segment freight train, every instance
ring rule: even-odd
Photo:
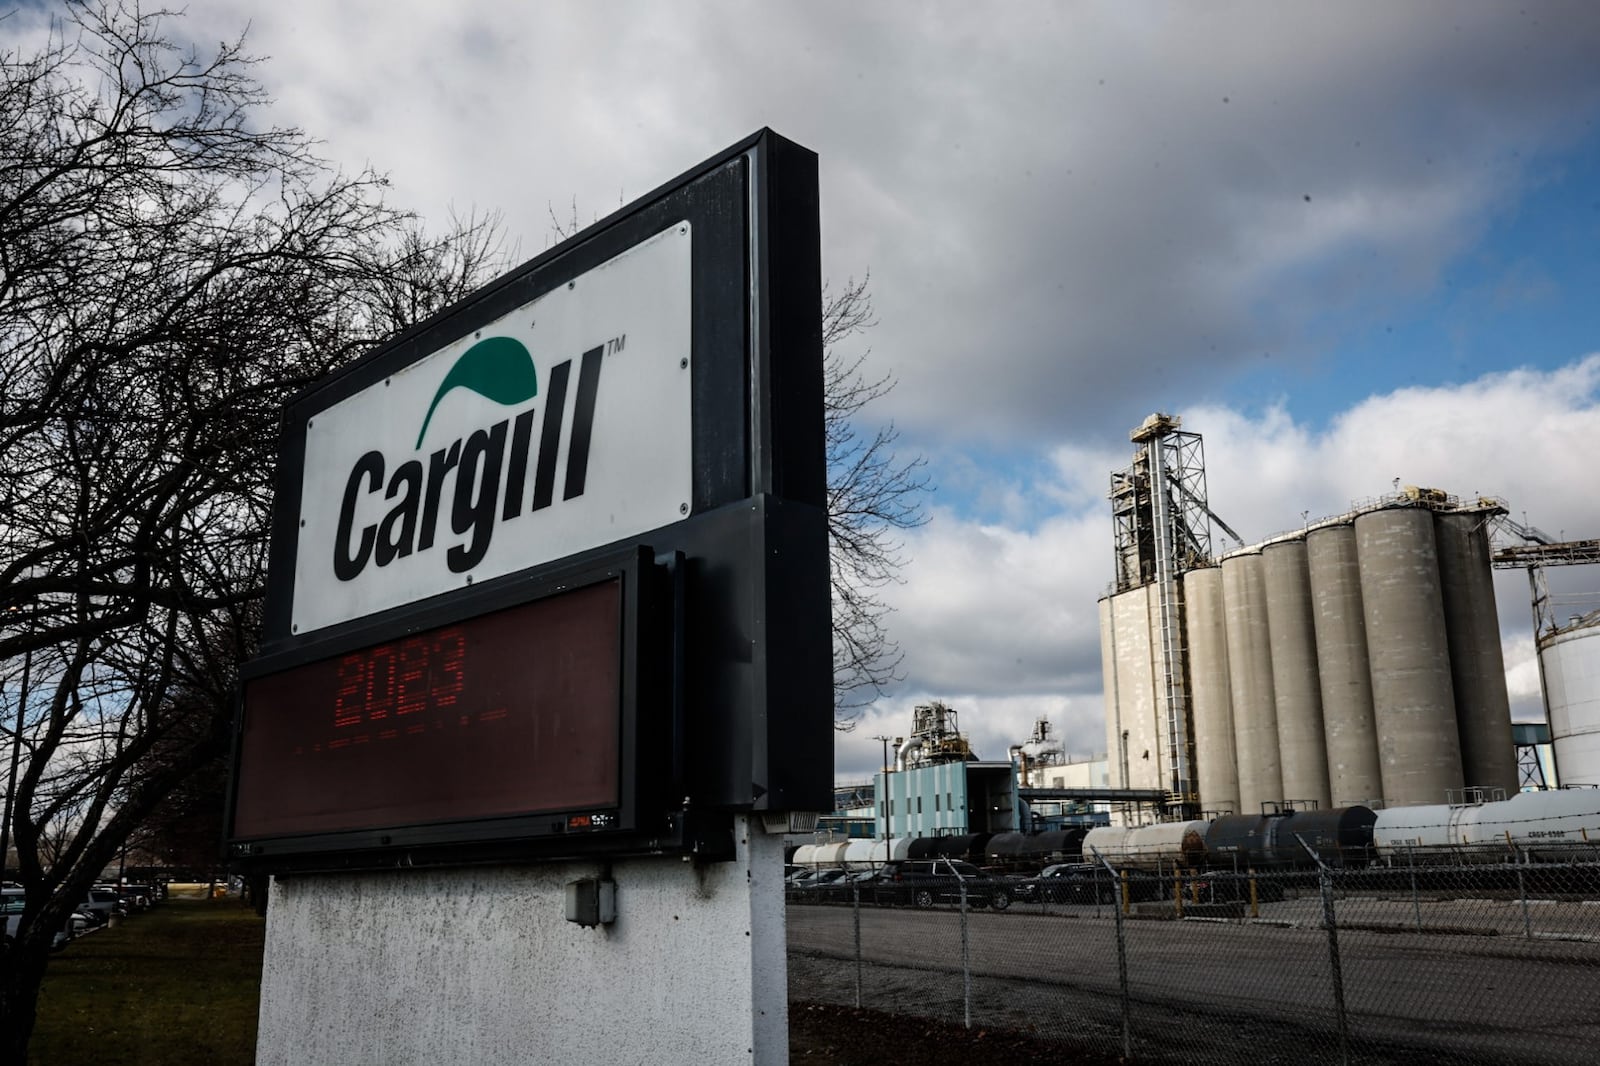
[[[1584,788],[1521,793],[1506,800],[1464,805],[1429,805],[1373,810],[1362,805],[1320,810],[1295,810],[1128,827],[1104,826],[1032,834],[1001,833],[804,845],[790,859],[798,865],[869,869],[891,860],[943,857],[968,861],[995,870],[1024,873],[1054,863],[1103,860],[1118,868],[1138,870],[1289,870],[1314,868],[1317,859],[1330,866],[1355,867],[1512,861],[1600,863],[1600,789]]]

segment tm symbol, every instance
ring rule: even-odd
[[[606,351],[608,355],[616,354],[621,352],[625,349],[626,335],[624,334],[607,340]]]

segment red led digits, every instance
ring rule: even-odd
[[[432,636],[413,637],[396,644],[384,644],[338,660],[333,719],[334,728],[341,730],[432,710],[458,707],[466,684],[466,637],[462,627],[451,627]],[[328,743],[330,750],[373,741],[373,733],[346,733]],[[376,733],[376,740],[390,740],[401,736],[402,729],[387,726]],[[505,709],[498,708],[478,716],[482,722],[506,717]],[[404,734],[424,733],[428,727],[421,722],[405,726]],[[460,725],[470,724],[471,716],[461,715]]]
[[[371,650],[368,655],[366,695],[367,699],[366,714],[367,721],[374,722],[388,718],[394,706],[397,673],[395,648],[391,645],[382,645]]]
[[[413,637],[404,641],[401,647],[399,671],[399,688],[396,712],[399,717],[420,712],[426,709],[429,697],[429,641],[425,638]]]
[[[464,662],[466,651],[466,638],[460,626],[440,631],[433,643],[433,651],[442,656],[431,672],[432,683],[431,694],[434,705],[438,707],[448,707],[456,704],[465,685]]]
[[[333,719],[335,728],[359,725],[362,720],[362,706],[359,699],[366,673],[366,658],[358,654],[343,657],[339,662]]]

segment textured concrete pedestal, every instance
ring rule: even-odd
[[[464,1064],[607,1063],[784,1064],[788,1060],[781,837],[749,834],[747,821],[738,820],[738,860],[699,867],[676,858],[616,861],[617,921],[608,927],[582,929],[564,918],[564,884],[602,871],[599,863],[302,876],[275,881],[268,916],[257,1055],[259,1064]]]

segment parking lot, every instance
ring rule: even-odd
[[[1504,891],[1445,893],[1358,891],[1337,894],[1331,931],[1322,895],[1300,880],[1272,902],[1218,904],[1178,907],[1173,899],[1112,904],[1014,901],[1005,909],[821,904],[788,907],[792,995],[891,1010],[960,1020],[970,1011],[975,1023],[1077,1035],[1097,1049],[1119,1048],[1126,1016],[1132,1047],[1143,1056],[1170,1055],[1173,1061],[1235,1063],[1246,1045],[1252,1062],[1323,1062],[1566,1063],[1589,1060],[1600,1036],[1600,901],[1577,898],[1508,898]]]

